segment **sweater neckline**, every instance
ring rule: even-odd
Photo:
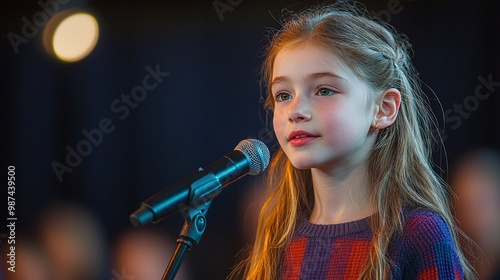
[[[370,220],[371,216],[366,217],[359,220],[337,224],[314,224],[310,223],[306,215],[302,215],[295,233],[299,236],[308,237],[334,238],[366,231],[371,231]]]

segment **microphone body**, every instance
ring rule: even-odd
[[[139,209],[130,215],[130,220],[133,225],[137,227],[151,222],[156,223],[165,217],[176,211],[181,207],[207,202],[219,194],[222,190],[222,188],[237,180],[245,175],[250,174],[255,175],[261,173],[267,166],[269,162],[269,152],[266,146],[262,142],[252,139],[248,139],[240,142],[236,149],[213,163],[204,169],[201,168],[175,183],[164,190],[149,198],[142,203]],[[243,142],[244,148],[239,148]],[[257,166],[258,170],[254,170]]]

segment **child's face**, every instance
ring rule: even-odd
[[[370,128],[375,116],[375,104],[369,96],[370,92],[365,83],[361,80],[344,64],[332,53],[311,45],[303,45],[295,48],[281,50],[275,58],[272,76],[271,90],[275,101],[273,125],[278,140],[285,153],[295,167],[301,169],[317,168],[329,170],[338,167],[355,165],[366,159],[374,142],[374,137],[370,137]]]

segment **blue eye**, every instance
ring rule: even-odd
[[[277,102],[281,102],[286,101],[291,99],[292,97],[289,93],[283,92],[278,93],[275,97],[275,99]]]
[[[336,92],[335,91],[328,88],[321,88],[319,89],[317,94],[320,96],[328,96],[338,93]]]

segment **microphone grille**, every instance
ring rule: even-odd
[[[268,147],[264,143],[259,140],[253,139],[246,139],[239,142],[235,149],[240,151],[250,158],[250,168],[249,175],[257,175],[263,172],[267,167],[269,163],[270,159],[270,153]]]

